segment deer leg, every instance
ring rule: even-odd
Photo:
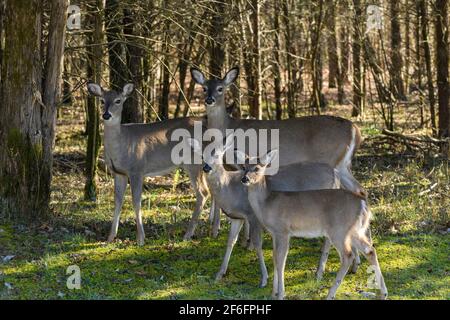
[[[326,238],[325,238],[322,246],[321,253],[321,257],[319,261],[319,264],[317,269],[316,276],[317,281],[319,281],[322,279],[326,264],[328,258],[331,245],[330,239]]]
[[[375,275],[377,284],[380,290],[380,299],[384,300],[387,299],[388,293],[385,283],[377,257],[377,254],[375,249],[367,239],[359,239],[355,242],[357,242],[360,250],[364,255],[369,262],[370,265],[374,267]]]
[[[243,222],[243,220],[239,219],[231,219],[231,224],[228,238],[226,251],[223,260],[221,267],[215,278],[216,281],[220,281],[225,274],[227,270],[230,257],[234,246],[237,240],[239,232],[242,226]]]
[[[244,223],[244,230],[242,234],[241,235],[241,246],[250,250],[252,249],[251,246],[252,245],[250,237],[250,224],[248,220],[246,219]],[[250,239],[250,243],[249,241]]]
[[[144,245],[145,239],[145,235],[142,221],[141,204],[141,198],[143,186],[143,176],[131,176],[130,181],[132,196],[132,200],[135,213],[136,224],[137,228],[137,242],[139,246]]]
[[[258,260],[261,274],[261,278],[260,280],[259,287],[264,288],[267,284],[268,274],[264,258],[262,246],[263,243],[262,238],[262,227],[257,219],[252,219],[248,222],[250,230],[250,238],[256,250]]]
[[[115,174],[114,177],[114,198],[115,202],[114,215],[112,224],[111,229],[107,241],[112,242],[115,238],[117,234],[119,222],[120,222],[120,215],[124,201],[124,197],[128,181],[128,177],[123,175]]]
[[[334,284],[330,289],[326,300],[331,300],[335,299],[335,295],[337,290],[342,282],[354,258],[353,255],[353,251],[347,246],[343,243],[339,243],[339,244],[335,242],[335,246],[339,253],[340,257],[341,265],[336,277]]]
[[[274,242],[273,255],[274,262],[276,265],[277,281],[278,279],[277,290],[277,294],[276,299],[283,300],[285,295],[284,277],[284,273],[287,256],[288,251],[289,247],[289,237],[282,235],[277,235]],[[275,282],[275,276],[274,279]]]
[[[190,178],[192,187],[194,189],[196,196],[196,201],[194,210],[187,230],[184,236],[183,240],[190,240],[194,234],[198,221],[199,216],[206,202],[207,196],[207,192],[203,181],[197,181],[203,177],[194,175],[188,170]]]
[[[350,271],[353,274],[357,272],[358,268],[361,263],[361,262],[358,250],[354,247],[352,247],[353,255],[354,257]]]
[[[213,220],[212,229],[211,233],[213,238],[217,238],[219,233],[220,227],[220,207],[219,207],[215,204],[214,208],[212,208],[213,212]]]

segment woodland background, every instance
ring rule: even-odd
[[[211,76],[221,77],[230,67],[239,66],[241,71],[238,81],[229,91],[228,103],[234,105],[233,117],[280,119],[315,114],[331,114],[351,119],[361,127],[365,141],[354,162],[354,174],[368,190],[375,217],[374,230],[379,237],[381,264],[386,266],[388,287],[395,286],[393,298],[449,298],[448,266],[450,193],[449,162],[450,117],[449,84],[448,0],[367,1],[363,0],[204,0],[126,1],[110,0],[70,1],[80,8],[80,29],[68,29],[67,21],[77,22],[73,12],[67,13],[69,0],[0,0],[0,257],[14,256],[0,264],[1,298],[174,298],[243,298],[264,297],[265,291],[249,285],[247,280],[258,277],[249,263],[252,253],[237,249],[229,269],[252,269],[229,278],[228,286],[212,285],[209,279],[220,262],[226,231],[217,239],[209,239],[207,222],[203,221],[196,242],[182,243],[181,237],[193,206],[193,200],[186,177],[179,172],[164,178],[151,178],[146,181],[147,194],[143,200],[148,243],[144,249],[129,246],[129,240],[110,245],[104,244],[112,213],[113,200],[112,181],[102,159],[100,102],[87,93],[86,84],[90,81],[101,83],[103,87],[120,90],[125,83],[133,82],[137,89],[126,103],[122,120],[126,122],[152,122],[170,118],[204,114],[201,89],[194,85],[189,73],[190,66],[199,67]],[[293,264],[303,271],[292,272],[289,290],[297,298],[322,297],[325,290],[312,281],[312,269],[320,243],[314,241],[314,247],[292,252],[304,260]],[[83,264],[88,276],[88,291],[64,292],[64,267],[71,263]],[[134,222],[127,204],[118,237],[134,239]],[[367,21],[374,18],[374,5],[382,11],[380,28],[368,28]],[[351,292],[361,290],[363,272],[343,288]],[[310,278],[306,283],[294,285],[303,274]],[[121,280],[111,280],[107,272],[115,273]],[[297,240],[303,247],[310,242]]]

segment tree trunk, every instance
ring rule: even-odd
[[[131,9],[124,9],[123,29],[126,41],[126,60],[129,77],[135,88],[131,96],[126,101],[122,113],[122,123],[142,123],[144,119],[143,114],[143,106],[141,96],[138,92],[141,92],[143,78],[142,74],[143,52],[140,41],[135,37],[140,36],[139,27],[134,18],[135,12]]]
[[[431,126],[434,134],[437,134],[436,118],[435,111],[435,98],[433,80],[431,55],[428,37],[428,20],[427,5],[426,0],[420,0],[420,20],[423,49],[424,54],[426,71],[427,81],[428,95],[430,108],[431,120]]]
[[[262,119],[262,102],[261,63],[261,52],[260,44],[261,40],[260,21],[260,0],[252,0],[252,12],[251,17],[252,23],[253,39],[253,62],[252,66],[254,83],[253,92],[251,92],[252,100],[250,107],[250,115],[256,119]]]
[[[275,0],[274,5],[274,32],[275,30],[274,39],[274,61],[273,65],[274,71],[274,88],[276,111],[276,119],[281,121],[283,114],[282,115],[281,91],[281,71],[280,64],[281,66],[280,53],[281,48],[280,41],[280,37],[279,12],[280,8],[279,6],[279,2]]]
[[[128,73],[126,63],[126,59],[124,51],[124,46],[121,40],[123,17],[120,7],[120,0],[106,0],[105,5],[105,11],[106,33],[108,45],[110,84],[112,89],[121,91],[126,82]]]
[[[170,61],[169,57],[170,53],[170,44],[169,46],[170,38],[170,21],[168,18],[165,22],[164,31],[164,39],[162,51],[164,55],[161,68],[162,68],[162,84],[159,103],[159,108],[158,113],[161,120],[169,119],[169,105],[170,83]]]
[[[356,117],[360,115],[362,111],[362,83],[361,60],[361,25],[362,9],[361,5],[360,0],[353,0],[354,12],[354,27],[352,47],[353,69],[353,105],[351,117]]]
[[[318,12],[314,13],[315,26],[314,30],[311,34],[312,37],[311,42],[311,50],[312,48],[311,61],[312,85],[311,109],[316,111],[317,115],[321,113],[321,108],[325,105],[324,98],[322,91],[322,70],[321,59],[320,36],[321,28],[322,26],[323,0],[320,0],[319,5]]]
[[[292,58],[294,47],[291,38],[292,38],[290,24],[289,5],[288,0],[282,0],[282,19],[285,29],[284,36],[286,51],[286,66],[288,78],[287,81],[287,100],[288,118],[296,118],[296,112],[295,93],[293,87],[293,77],[292,73],[293,65]]]
[[[394,94],[397,99],[404,100],[406,99],[405,96],[404,86],[402,78],[402,71],[403,63],[401,49],[401,33],[399,21],[400,9],[399,10],[400,1],[390,1],[390,10],[391,32],[391,63],[390,70],[391,86],[391,90]]]
[[[86,178],[84,194],[84,199],[91,201],[96,201],[97,197],[97,187],[96,180],[97,164],[101,139],[99,129],[99,122],[98,99],[90,95],[87,98],[87,133],[88,137],[86,155],[86,163],[85,174]],[[103,4],[103,0],[95,0],[96,11],[89,17],[90,26],[93,31],[88,40],[89,46],[88,46],[90,61],[89,61],[87,73],[89,78],[95,83],[99,84],[101,81],[101,61],[103,54],[101,45],[103,37],[102,31],[103,27],[102,19],[100,15]]]
[[[49,203],[48,194],[44,191],[49,183],[50,177],[43,175],[43,150],[41,120],[42,103],[41,92],[42,73],[41,68],[41,0],[30,0],[28,1],[8,1],[5,10],[5,48],[3,53],[2,84],[2,102],[0,106],[0,167],[0,202],[3,208],[3,212],[7,212],[11,217],[24,217],[37,219],[47,212]]]
[[[210,56],[209,65],[209,70],[210,74],[220,79],[221,75],[225,56],[224,44],[225,46],[224,35],[224,21],[225,3],[221,0],[212,2],[212,7],[213,13],[211,16],[210,29],[209,52]]]
[[[449,66],[448,37],[448,0],[436,0],[435,5],[435,16],[436,60],[438,95],[439,116],[438,133],[439,138],[449,137],[450,135],[449,129],[450,125],[449,94],[448,70]]]
[[[50,201],[50,185],[52,178],[53,150],[54,149],[57,109],[61,96],[62,70],[62,63],[64,50],[64,46],[66,22],[66,14],[69,3],[67,0],[52,1],[51,9],[49,29],[47,53],[44,74],[43,100],[44,106],[41,117],[42,125],[43,161],[42,174],[45,178],[42,192],[44,197],[47,197]]]
[[[338,78],[339,71],[337,43],[336,34],[335,4],[333,0],[327,0],[327,20],[326,18],[328,33],[327,41],[328,57],[328,66],[329,70],[328,83],[328,88],[335,88]]]

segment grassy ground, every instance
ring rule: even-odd
[[[63,112],[58,128],[52,204],[53,214],[47,222],[29,227],[12,222],[4,217],[0,219],[0,259],[0,291],[0,299],[270,299],[272,268],[270,236],[266,235],[264,249],[270,278],[267,288],[258,288],[259,272],[255,253],[237,245],[231,259],[228,274],[219,284],[212,281],[220,266],[225,247],[228,226],[224,217],[219,239],[213,239],[208,236],[209,229],[205,214],[202,218],[194,240],[190,242],[181,241],[195,202],[184,174],[174,187],[172,177],[149,179],[142,203],[147,240],[145,246],[137,247],[135,241],[135,225],[128,191],[119,229],[119,240],[112,244],[105,243],[111,221],[113,205],[113,186],[111,177],[100,170],[98,202],[94,204],[83,201],[83,154],[85,146],[82,120],[76,110],[67,107]],[[355,175],[369,191],[374,217],[372,227],[379,258],[391,299],[450,299],[450,234],[446,231],[449,226],[450,190],[448,163],[439,158],[412,153],[399,147],[395,148],[371,138],[380,133],[376,123],[362,126],[366,141],[355,162]],[[324,279],[319,283],[315,281],[314,274],[319,257],[321,240],[293,239],[286,269],[286,291],[288,299],[324,299],[338,269],[338,258],[335,250],[331,254]],[[337,294],[337,299],[365,299],[371,290],[367,286],[367,264],[365,260],[357,274],[347,276]],[[71,265],[78,265],[81,271],[81,290],[70,290],[66,288],[67,268]],[[4,257],[14,255],[11,260]]]

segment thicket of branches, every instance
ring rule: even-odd
[[[81,29],[66,31],[65,20],[68,0],[0,0],[0,65],[1,69],[0,142],[0,176],[2,184],[1,198],[9,210],[22,212],[37,211],[47,207],[50,191],[52,155],[56,112],[63,103],[82,104],[87,112],[86,132],[88,136],[86,175],[86,198],[96,198],[95,175],[100,143],[99,124],[99,106],[95,99],[87,96],[86,83],[90,80],[119,91],[126,82],[133,82],[137,89],[124,108],[123,122],[147,122],[198,114],[203,111],[189,73],[190,66],[198,66],[212,76],[220,76],[229,68],[236,65],[241,66],[241,75],[236,85],[230,89],[230,99],[234,104],[234,116],[249,115],[256,118],[280,119],[324,112],[331,101],[352,106],[351,117],[362,117],[369,106],[382,120],[388,133],[396,129],[395,110],[418,99],[420,127],[429,129],[430,135],[437,139],[448,138],[450,125],[448,75],[448,0],[367,1],[363,0],[177,0],[143,1],[96,0],[72,2],[81,8]],[[371,29],[367,22],[377,16],[373,4],[381,9],[381,29]],[[28,203],[21,201],[25,196],[35,200]],[[336,100],[331,96],[325,92],[336,92]]]

